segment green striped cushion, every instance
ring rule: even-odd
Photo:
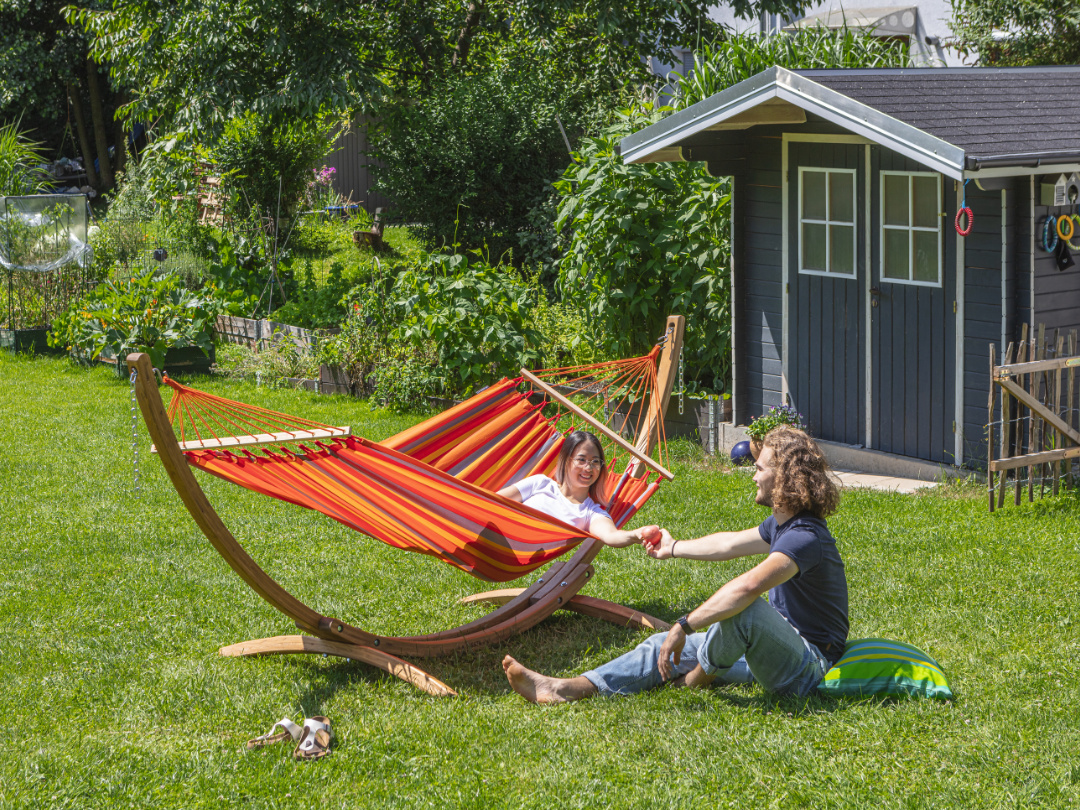
[[[818,688],[821,693],[837,697],[876,695],[917,696],[950,699],[953,695],[944,672],[935,660],[915,647],[906,643],[879,638],[869,638],[850,642],[836,665],[826,673]]]

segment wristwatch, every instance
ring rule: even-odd
[[[685,614],[676,620],[676,623],[681,626],[684,631],[687,635],[693,634],[695,632],[689,623],[688,614]]]

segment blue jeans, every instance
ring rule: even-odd
[[[831,665],[816,646],[802,638],[776,609],[760,598],[739,614],[714,624],[704,631],[687,636],[675,677],[689,673],[699,664],[707,674],[715,674],[719,683],[759,683],[768,691],[784,695],[804,696],[810,693],[822,679]],[[657,666],[659,651],[668,633],[662,632],[650,637],[633,650],[583,675],[604,695],[629,695],[661,685],[662,680]]]

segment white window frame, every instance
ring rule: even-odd
[[[857,169],[852,169],[809,166],[800,166],[798,177],[799,232],[798,237],[798,274],[813,275],[842,279],[856,279],[858,270],[858,222]],[[852,269],[850,273],[844,273],[825,270],[808,269],[804,267],[803,223],[820,224],[825,226],[827,263],[831,258],[831,232],[830,225],[850,226],[852,230]],[[804,218],[804,173],[809,171],[826,174],[826,220]],[[852,221],[831,220],[831,199],[828,193],[830,174],[845,174],[851,177],[852,203]]]
[[[878,277],[881,283],[886,283],[939,288],[943,287],[942,190],[941,174],[933,172],[924,172],[881,170],[879,182],[879,233]],[[913,177],[929,177],[936,178],[937,200],[937,211],[936,228],[917,226],[910,224],[906,226],[886,225],[884,221],[885,195],[885,176],[901,176],[908,177],[909,223],[914,223],[914,212]],[[915,255],[913,237],[914,232],[937,232],[937,281],[914,280],[913,276]],[[908,232],[908,279],[886,277],[884,272],[885,230],[904,231]]]

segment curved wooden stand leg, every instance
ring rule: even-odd
[[[620,626],[663,631],[670,629],[671,625],[662,620],[620,604],[597,598],[579,595],[575,595],[569,601],[565,608],[585,615],[602,619]]]
[[[480,593],[464,597],[458,600],[460,604],[464,605],[480,603],[498,606],[508,603],[525,591],[525,588],[507,588]]]
[[[299,635],[288,635],[248,641],[223,647],[218,651],[221,655],[231,657],[300,653],[329,655],[356,660],[376,667],[430,694],[437,696],[456,696],[456,692],[444,683],[406,661],[367,647],[345,643],[329,641],[315,637]]]
[[[663,631],[670,629],[670,624],[653,616],[620,604],[597,598],[575,594],[568,602],[566,609],[611,622],[620,626]],[[512,600],[523,592],[524,588],[509,588],[475,594],[458,600],[460,605],[480,603],[494,605],[502,605]]]

